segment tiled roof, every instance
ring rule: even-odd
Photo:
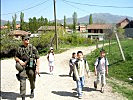
[[[112,27],[112,25],[108,24],[90,24],[92,25],[88,25],[87,28],[88,29],[111,29]]]
[[[126,20],[129,22],[131,21],[127,18],[126,18],[121,20],[116,24],[119,24]]]
[[[29,34],[30,36],[31,33],[25,31],[19,30],[14,30],[10,32],[10,35],[20,35],[18,36]]]
[[[51,30],[55,30],[55,26],[41,26],[38,30],[38,31],[42,31],[45,30],[43,31]],[[61,26],[57,26],[57,29],[61,28],[59,27]]]

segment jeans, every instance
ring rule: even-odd
[[[102,87],[103,86],[106,85],[106,81],[105,72],[99,72],[97,73],[97,77],[96,84],[97,84],[101,82]]]
[[[78,96],[82,96],[82,91],[85,81],[84,76],[79,78],[81,79],[77,81],[76,80],[77,86],[77,88]]]

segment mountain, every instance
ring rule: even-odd
[[[6,24],[8,21],[4,20],[1,20],[1,26]]]
[[[5,25],[5,23],[6,25],[8,21],[4,20],[1,20],[1,26]],[[20,24],[20,21],[16,21],[16,24]],[[10,23],[12,23],[11,20]]]
[[[93,23],[108,23],[112,24],[113,23],[117,23],[122,20],[122,19],[127,18],[130,20],[133,20],[133,17],[127,16],[113,15],[109,13],[94,13],[93,15],[92,13]],[[78,23],[89,23],[89,15],[79,18],[78,19]],[[67,24],[72,24],[73,23],[72,18],[67,18],[66,20]],[[63,20],[58,20],[58,22],[62,23],[62,25],[64,20],[62,19]]]
[[[92,14],[93,22],[94,23],[108,23],[112,24],[113,23],[117,23],[122,20],[122,19],[127,18],[130,20],[133,20],[133,17],[127,16],[113,15],[109,13],[94,13]],[[78,19],[78,23],[89,23],[89,15],[79,18]],[[72,24],[73,22],[72,18],[67,18],[66,20],[67,24]],[[7,23],[7,21],[3,20],[1,20],[1,25],[3,25]],[[64,20],[64,19],[60,20],[58,20],[56,21],[62,24],[63,24]],[[21,23],[19,22],[21,21],[16,21],[17,24]]]

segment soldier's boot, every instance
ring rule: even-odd
[[[97,84],[95,80],[94,83],[94,88],[97,89]]]
[[[22,100],[25,100],[25,97],[22,97]]]
[[[31,89],[31,93],[30,98],[34,98],[34,89]]]

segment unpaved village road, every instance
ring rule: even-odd
[[[76,82],[71,79],[73,78],[68,76],[69,70],[69,66],[68,64],[69,60],[71,57],[72,52],[77,52],[78,50],[82,50],[84,54],[84,55],[88,54],[95,49],[95,46],[90,46],[88,47],[84,47],[72,48],[60,54],[55,54],[55,66],[54,75],[49,75],[49,69],[47,60],[45,56],[40,57],[41,62],[40,69],[40,73],[41,77],[37,76],[36,80],[35,97],[32,99],[29,98],[30,91],[30,87],[29,82],[27,79],[26,94],[26,100],[78,100],[77,96],[76,95]],[[0,98],[3,100],[21,100],[19,93],[19,81],[17,81],[16,76],[17,71],[15,68],[15,63],[14,59],[9,59],[5,60],[1,60],[1,96]],[[105,89],[105,93],[103,93],[103,94],[98,91],[95,91],[93,87],[93,82],[95,79],[94,73],[91,73],[91,76],[88,80],[87,76],[86,79],[85,84],[83,92],[83,96],[82,100],[126,100],[126,98],[122,97],[120,94],[116,93],[112,93],[112,88],[107,84],[106,88]],[[100,90],[100,86],[99,84],[98,90]]]

